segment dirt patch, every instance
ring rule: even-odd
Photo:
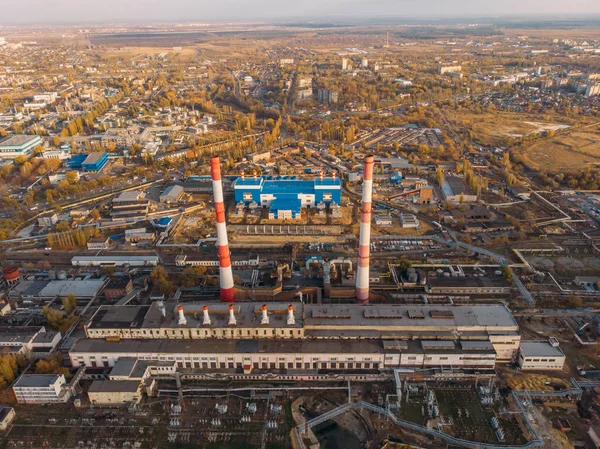
[[[590,257],[585,259],[585,263],[592,268],[599,269],[600,269],[600,258],[596,257]]]
[[[600,164],[600,132],[589,129],[569,132],[560,135],[550,139],[546,139],[536,142],[527,149],[525,155],[525,160],[532,169],[539,169],[543,167],[547,169],[568,167],[575,168],[585,166]]]

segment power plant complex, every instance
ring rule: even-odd
[[[217,374],[234,378],[260,379],[275,375],[287,379],[325,380],[333,374],[362,379],[374,379],[387,369],[405,368],[408,376],[411,372],[434,377],[438,376],[493,375],[495,363],[515,360],[521,340],[517,323],[504,305],[408,305],[370,304],[370,256],[374,158],[368,155],[364,161],[358,258],[353,304],[307,303],[302,289],[286,293],[281,291],[268,303],[257,303],[255,291],[234,283],[227,233],[223,188],[219,157],[211,158],[211,174],[216,216],[220,303],[205,301],[156,301],[149,305],[101,306],[85,326],[85,338],[78,340],[70,352],[72,367],[84,366],[93,370],[113,367],[122,356],[165,363],[185,376],[207,376]],[[340,181],[334,177],[325,179],[321,176],[317,181],[299,181],[295,179],[238,178],[234,184],[236,202],[256,201],[266,207],[282,202],[297,202],[298,207],[327,201],[333,203],[340,200]],[[351,271],[352,261],[337,259],[331,262],[349,265]],[[281,298],[295,301],[299,296],[300,302],[281,302]]]

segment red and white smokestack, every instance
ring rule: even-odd
[[[237,323],[235,316],[234,310],[234,306],[230,304],[229,309],[229,318],[228,325],[231,326],[235,326]]]
[[[253,171],[253,177],[254,181],[257,181],[257,173],[256,171],[257,170]]]
[[[241,180],[244,181],[245,181],[245,174],[243,171],[241,174]]]
[[[356,296],[358,301],[364,303],[368,302],[369,298],[369,276],[370,254],[370,240],[371,222],[372,200],[373,177],[374,157],[371,155],[365,157],[364,162],[363,187],[361,211],[361,216],[359,242],[359,253],[356,277]]]
[[[182,305],[179,305],[178,308],[178,313],[179,317],[178,324],[183,326],[187,324],[187,321],[184,314],[184,310]]]
[[[321,169],[319,176],[321,182],[322,182],[324,178],[324,174],[322,170]]]
[[[288,307],[287,325],[295,325],[295,321],[293,305],[291,303]]]
[[[264,305],[262,307],[262,313],[261,324],[266,325],[264,324],[269,324],[269,319],[268,314],[267,307],[268,306]]]
[[[209,325],[211,324],[211,320],[209,315],[208,306],[206,305],[204,306],[203,307],[203,325]]]
[[[231,266],[230,253],[228,244],[227,231],[225,219],[225,211],[223,191],[221,176],[220,161],[219,156],[211,157],[211,171],[215,206],[217,222],[217,245],[219,260],[220,286],[220,295],[221,301],[228,302],[234,302],[234,284]]]
[[[336,172],[334,169],[332,172],[332,180],[335,181],[336,179]]]

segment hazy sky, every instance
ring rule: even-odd
[[[600,0],[0,0],[0,23],[112,22],[177,21],[250,21],[300,18],[314,20],[344,18],[417,17],[425,18],[454,17],[545,15],[572,15],[587,16],[600,14]]]

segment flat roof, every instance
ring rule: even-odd
[[[135,393],[139,390],[140,386],[140,381],[134,380],[123,380],[119,381],[113,380],[94,380],[90,386],[87,392],[94,393]]]
[[[521,341],[520,346],[520,350],[524,357],[530,357],[563,357],[565,356],[561,349],[557,346],[553,346],[547,341]]]
[[[126,357],[122,357],[116,362],[110,373],[110,376],[125,376],[129,377],[133,371],[138,360],[136,358]]]
[[[447,196],[454,196],[462,194],[467,195],[474,195],[473,191],[468,187],[463,178],[452,176],[446,177],[442,186],[443,193]]]
[[[105,282],[103,279],[91,279],[87,280],[55,280],[51,281],[39,292],[39,296],[47,297],[56,296],[63,297],[72,294],[78,297],[92,297],[98,294]]]
[[[167,196],[173,196],[173,197],[180,194],[184,191],[183,187],[180,185],[172,185],[168,187],[160,194],[160,197]]]
[[[214,303],[208,304],[211,326],[203,326],[203,309],[204,303],[182,303],[185,317],[187,322],[185,326],[179,326],[179,315],[176,302],[164,303],[165,311],[164,317],[157,301],[149,306],[101,306],[91,319],[89,329],[116,328],[126,328],[130,329],[141,328],[220,328],[229,327],[229,304]],[[296,324],[287,326],[287,317],[288,303],[268,303],[268,310],[269,324],[261,324],[262,310],[262,304],[252,303],[234,303],[234,312],[236,319],[236,328],[302,328],[302,318],[298,303],[294,305],[296,309],[294,313]]]
[[[60,377],[64,377],[63,375],[53,374],[23,374],[15,381],[14,387],[37,388],[48,387],[55,384]]]
[[[39,140],[39,136],[35,135],[11,135],[13,136],[8,136],[0,140],[0,147],[7,146],[21,146],[26,144],[33,140]]]
[[[74,256],[71,261],[87,261],[108,262],[117,261],[121,262],[134,261],[153,261],[158,262],[158,256]]]
[[[21,343],[26,343],[32,340],[36,334],[40,333],[44,328],[40,326],[17,326],[13,327],[9,326],[0,327],[0,343],[14,345]]]
[[[36,335],[33,340],[33,343],[36,344],[51,343],[58,334],[57,332],[52,331],[49,331],[45,332],[41,332]]]
[[[88,165],[89,164],[94,164],[98,162],[107,153],[103,152],[91,152],[86,158],[83,162],[82,164]]]
[[[117,197],[112,200],[114,202],[124,202],[139,201],[144,198],[144,192],[137,190],[133,190],[131,191],[127,191],[123,192]]]
[[[441,332],[482,330],[486,331],[517,331],[518,325],[510,312],[503,304],[446,306],[442,305],[363,305],[356,304],[338,305],[329,304],[325,305],[294,303],[295,325],[287,326],[287,312],[289,303],[267,303],[269,325],[261,325],[262,303],[234,303],[234,311],[238,328],[300,328],[322,330],[335,329],[338,334],[341,328],[345,331],[361,331],[384,328],[408,332],[423,331],[433,332],[433,330]],[[179,328],[179,319],[176,302],[170,301],[164,304],[165,312],[164,316],[157,303],[147,306],[101,306],[91,320],[88,327],[92,329]],[[187,323],[183,328],[203,328],[203,305],[208,305],[211,324],[208,328],[219,328],[228,327],[229,315],[229,303],[182,303]]]
[[[339,305],[325,305],[305,304],[305,325],[311,328],[317,327],[368,326],[388,326],[392,328],[416,328],[435,327],[441,330],[445,328],[462,330],[474,327],[485,328],[503,328],[518,329],[518,325],[509,310],[503,304],[489,305],[461,305],[455,306],[433,305]],[[365,319],[364,312],[370,309],[379,310],[381,317]],[[449,317],[431,317],[431,311],[435,312],[446,311]],[[385,313],[389,314],[394,308],[397,315],[403,318],[385,318]],[[414,318],[409,319],[409,311]]]
[[[471,277],[467,276],[463,277],[448,277],[444,276],[428,277],[428,282],[431,287],[454,287],[473,288],[496,287],[511,287],[511,284],[506,281],[502,276],[497,276]]]

